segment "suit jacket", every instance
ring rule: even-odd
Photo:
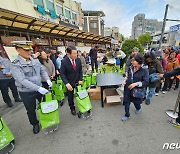
[[[50,57],[50,58],[52,61],[54,65],[55,69],[55,70],[59,70],[58,69],[57,65],[56,60],[58,57],[56,54],[52,54]]]
[[[65,57],[61,62],[60,75],[62,79],[65,84],[70,83],[72,87],[73,85],[73,88],[78,81],[82,81],[82,65],[80,60],[78,57],[75,61],[76,65],[76,71],[75,71],[69,58],[67,57]]]

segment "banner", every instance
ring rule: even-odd
[[[18,54],[18,53],[15,48],[16,47],[9,47],[3,46],[5,51],[7,54],[11,62],[12,62],[17,58]]]

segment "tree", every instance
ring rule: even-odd
[[[127,56],[128,57],[131,53],[133,48],[135,47],[139,48],[140,52],[143,53],[142,45],[135,39],[133,40],[128,39],[130,40],[126,40],[123,44],[121,49]]]
[[[124,40],[124,36],[123,35],[119,33],[119,40],[118,38],[119,42],[123,42]]]
[[[146,45],[151,43],[152,38],[151,38],[150,34],[143,34],[138,37],[138,41],[143,45],[141,46],[146,46]]]

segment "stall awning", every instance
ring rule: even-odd
[[[35,31],[53,34],[59,35],[62,37],[69,37],[73,39],[82,39],[94,41],[107,43],[111,43],[111,39],[107,37],[99,36],[79,30],[80,29],[75,29],[54,23],[36,18],[35,18],[17,13],[0,8],[0,25],[3,26],[16,28],[23,29],[29,31]]]

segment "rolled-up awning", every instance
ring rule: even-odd
[[[62,37],[69,37],[73,39],[81,39],[99,42],[104,43],[111,43],[111,38],[95,35],[94,34],[85,32],[78,29],[74,29],[69,27],[66,27],[62,25],[39,19],[24,15],[14,12],[0,8],[0,26],[12,27],[14,28],[23,29],[23,30],[47,33],[58,35]]]

